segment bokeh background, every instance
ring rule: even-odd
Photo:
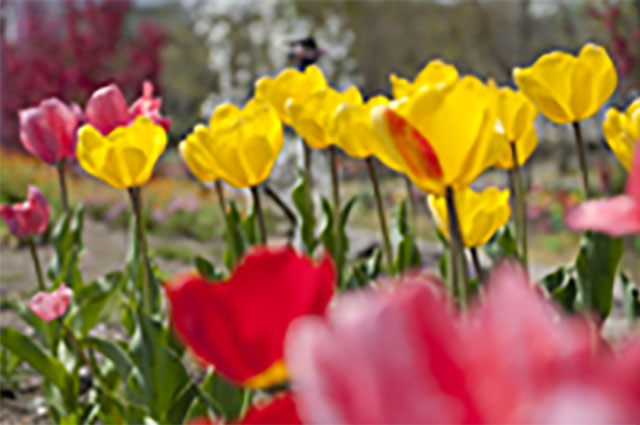
[[[18,111],[52,95],[83,106],[93,90],[114,81],[121,86],[129,102],[139,96],[143,79],[152,80],[163,99],[163,113],[174,118],[170,134],[172,148],[221,101],[244,102],[250,95],[253,83],[260,76],[276,73],[288,64],[289,41],[312,35],[326,53],[318,63],[333,84],[340,87],[356,83],[366,95],[389,93],[389,73],[412,77],[430,59],[441,58],[465,72],[511,85],[511,68],[533,62],[541,53],[557,47],[573,52],[590,40],[606,47],[619,70],[619,87],[607,106],[626,106],[640,91],[640,1],[557,1],[533,0],[511,1],[399,1],[185,0],[93,0],[43,1],[3,0],[0,4],[1,66],[0,203],[21,200],[29,183],[38,184],[58,208],[54,170],[23,154],[18,137]],[[151,230],[151,247],[168,275],[187,266],[195,254],[220,259],[223,225],[212,192],[191,178],[173,148],[160,161],[156,175],[144,193]],[[533,244],[531,260],[537,276],[576,256],[578,236],[564,229],[563,212],[579,201],[579,175],[570,127],[553,125],[540,116],[536,124],[541,142],[527,169],[531,189],[528,213]],[[89,178],[75,165],[71,178],[71,202],[84,202],[88,211],[83,262],[87,277],[95,277],[121,265],[126,253],[122,247],[127,238],[127,201],[120,192]],[[346,194],[359,194],[360,200],[351,227],[353,256],[378,238],[372,195],[363,163],[342,157],[342,168]],[[584,128],[592,179],[600,195],[621,192],[626,173],[609,153],[600,131],[603,111],[586,122]],[[3,291],[22,290],[32,278],[25,251],[16,248],[4,225],[0,229],[0,279]],[[299,145],[291,135],[270,182],[287,202],[295,179]],[[417,231],[426,265],[437,265],[438,242],[422,202]],[[405,196],[404,181],[387,171],[383,183],[389,209]],[[640,279],[640,238],[628,238],[624,265]],[[270,228],[277,234],[286,221],[275,206],[267,204]],[[323,154],[315,153],[319,188],[325,187]],[[489,181],[507,186],[501,173],[488,173],[478,184]],[[241,204],[248,198],[244,192],[229,193]],[[49,253],[45,236],[42,249],[46,257]]]

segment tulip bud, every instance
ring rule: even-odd
[[[76,130],[78,125],[78,119],[72,109],[56,98],[50,98],[42,101],[37,107],[27,108],[19,112],[20,130],[21,141],[26,150],[46,163],[52,164],[67,158],[73,159],[75,155]]]
[[[39,190],[34,186],[29,186],[28,191],[28,199],[24,202],[11,205],[0,205],[0,215],[7,225],[10,231],[17,237],[22,239],[31,236],[43,233],[46,229],[49,222],[50,206],[45,198]]]
[[[85,114],[86,121],[91,124],[96,128],[104,135],[108,134],[117,127],[125,125],[130,121],[130,116],[127,103],[123,95],[116,84],[111,84],[107,86],[99,89],[92,94],[87,104]]]
[[[40,318],[45,321],[48,322],[61,316],[65,313],[70,303],[74,293],[63,283],[58,289],[50,293],[41,291],[35,294],[31,299],[28,304],[29,309]]]

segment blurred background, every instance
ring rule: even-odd
[[[173,0],[95,0],[41,1],[3,0],[0,4],[2,43],[0,165],[0,202],[12,202],[23,198],[27,184],[35,181],[55,204],[58,198],[54,170],[22,154],[18,134],[18,111],[52,95],[83,106],[93,90],[112,82],[119,84],[130,102],[140,95],[143,80],[152,80],[163,100],[163,113],[174,118],[169,138],[174,147],[195,124],[206,119],[221,101],[243,102],[249,97],[254,81],[262,75],[274,74],[291,63],[289,42],[312,35],[325,53],[318,63],[334,86],[357,84],[366,95],[389,93],[388,74],[393,73],[412,78],[429,59],[440,58],[457,66],[460,71],[511,85],[511,68],[533,62],[541,53],[557,47],[573,52],[590,40],[605,46],[619,70],[619,86],[608,106],[626,106],[640,90],[640,1],[471,1],[442,0],[429,2],[409,1]],[[165,154],[153,180],[145,192],[152,229],[151,247],[170,272],[183,267],[194,255],[206,252],[218,259],[222,232],[221,218],[207,187],[197,186],[174,151]],[[540,116],[538,123],[540,146],[527,168],[531,185],[528,216],[532,222],[532,261],[543,271],[576,256],[578,236],[564,229],[563,212],[579,201],[579,177],[570,126],[555,126]],[[126,239],[127,205],[122,193],[85,176],[77,166],[71,180],[71,202],[84,202],[90,215],[87,225],[87,244],[86,265],[89,276],[101,274],[124,259],[122,243]],[[354,251],[378,237],[371,190],[363,162],[342,158],[346,192],[362,197],[353,220]],[[592,180],[602,195],[621,191],[625,178],[624,170],[608,152],[600,131],[603,111],[584,123]],[[289,142],[271,181],[288,203],[294,182],[298,143]],[[19,264],[28,258],[24,253],[5,249],[0,260],[2,284],[23,282],[30,269]],[[433,265],[429,252],[439,251],[424,208],[419,220],[418,236],[424,240],[423,256]],[[405,196],[402,179],[387,171],[383,189],[390,207]],[[630,239],[626,263],[638,277],[640,238]],[[286,222],[276,207],[270,206],[271,226],[278,233],[278,223]],[[483,179],[507,186],[502,173],[488,173]],[[3,225],[0,232],[4,244],[11,242]],[[241,203],[247,196],[241,192],[230,192]],[[321,153],[316,153],[316,165],[324,170]]]

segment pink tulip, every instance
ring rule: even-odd
[[[114,84],[110,84],[95,91],[91,96],[87,104],[85,112],[85,117],[87,121],[103,134],[108,134],[117,127],[127,125],[130,119],[127,102],[118,86]]]
[[[640,235],[640,146],[635,151],[632,165],[626,187],[626,193],[611,198],[586,201],[569,212],[565,218],[566,225],[574,230],[593,230],[615,236],[630,234]]]
[[[135,119],[137,116],[144,115],[150,118],[155,123],[164,127],[165,131],[169,131],[172,121],[170,117],[162,117],[160,113],[162,102],[161,98],[152,98],[154,87],[150,81],[145,81],[143,84],[143,95],[133,103],[129,109],[130,117],[131,120]]]
[[[153,98],[153,86],[151,82],[145,81],[143,85],[143,95],[129,107],[124,96],[118,86],[113,84],[101,88],[94,92],[87,103],[85,115],[86,121],[104,134],[108,134],[116,128],[120,126],[125,126],[134,120],[137,116],[144,115],[148,117],[157,124],[161,125],[168,131],[171,124],[171,119],[167,117],[162,117],[160,113],[160,109],[162,101],[160,98]]]
[[[65,313],[70,303],[74,293],[63,283],[58,289],[50,293],[48,292],[38,292],[32,297],[28,304],[29,309],[36,315],[43,320],[48,322],[61,316]]]
[[[28,196],[25,202],[8,205],[0,205],[0,215],[7,225],[10,231],[17,237],[21,239],[43,233],[49,224],[50,206],[45,198],[39,190],[34,186],[28,186]]]
[[[21,141],[26,150],[46,163],[52,164],[64,159],[75,159],[76,130],[78,126],[78,120],[72,108],[66,105],[57,98],[49,98],[41,102],[38,106],[25,109],[19,112],[20,130]]]
[[[485,298],[462,316],[449,308],[441,296],[429,286],[416,282],[399,285],[395,291],[373,291],[344,295],[326,318],[302,318],[292,325],[286,340],[286,360],[302,421],[314,423],[632,423],[640,419],[640,337],[618,359],[599,347],[586,320],[565,316],[531,287],[523,271],[512,265],[504,265],[493,275]]]

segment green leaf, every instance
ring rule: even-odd
[[[84,343],[93,347],[113,363],[123,382],[127,382],[131,371],[134,366],[133,362],[126,351],[119,345],[115,342],[111,340],[94,337],[91,337],[84,339]]]
[[[339,235],[341,241],[339,251],[333,223],[334,218],[332,206],[326,198],[322,197],[322,207],[324,215],[324,222],[320,239],[326,248],[330,253],[335,263],[339,278],[340,286],[342,283],[347,257],[349,250],[349,241],[346,232],[346,225],[351,211],[358,198],[354,196],[347,202],[341,212],[340,217]]]
[[[242,222],[242,228],[245,235],[247,241],[250,245],[254,245],[259,243],[258,227],[255,206],[252,202],[249,213]]]
[[[626,315],[630,323],[634,323],[640,319],[640,287],[636,284],[630,281],[629,277],[624,273],[620,273],[620,275],[623,287],[623,302]]]
[[[160,423],[167,422],[167,413],[189,380],[188,374],[184,366],[174,351],[169,348],[168,329],[163,327],[160,323],[138,310],[137,315],[137,328],[130,345],[131,358],[136,366],[129,378],[129,387],[134,400],[143,405],[147,406],[152,417]]]
[[[497,231],[495,236],[485,246],[485,250],[488,256],[494,261],[507,258],[512,258],[519,259],[517,245],[509,227],[510,226],[505,226]]]
[[[551,294],[552,298],[562,306],[564,310],[570,313],[575,313],[576,300],[578,289],[577,290],[576,278],[570,277],[565,284],[555,289]]]
[[[216,281],[224,278],[224,275],[220,272],[216,270],[215,265],[203,257],[197,255],[194,259],[194,264],[199,274],[208,279]]]
[[[245,403],[246,393],[248,390],[235,386],[222,378],[217,373],[211,373],[205,379],[200,389],[203,400],[215,413],[223,417],[229,422],[241,416]]]
[[[108,318],[109,314],[105,314],[105,311],[110,312],[114,309],[117,302],[116,291],[120,286],[124,280],[124,274],[119,271],[114,271],[82,287],[75,292],[76,303],[67,316],[65,322],[72,329],[80,333],[81,336],[86,336],[93,327],[102,319]],[[107,304],[114,304],[113,308],[104,309]]]
[[[298,169],[298,174],[299,178],[296,185],[293,190],[291,195],[297,214],[298,226],[300,238],[303,250],[309,255],[312,255],[319,242],[315,235],[316,219],[315,219],[313,198],[306,180],[306,173]]]
[[[409,223],[407,201],[402,201],[398,207],[394,216],[395,226],[394,224],[395,236],[398,240],[396,252],[396,257],[394,260],[394,273],[400,273],[414,267],[420,266],[422,262],[421,254],[415,241]]]
[[[18,300],[8,299],[10,300],[4,300],[3,307],[10,309],[17,313],[23,321],[33,329],[36,335],[45,346],[46,348],[51,349],[56,345],[59,335],[59,328],[58,323],[53,321],[47,322],[38,317],[30,310],[26,304]]]
[[[166,423],[173,424],[178,424],[183,423],[186,416],[193,401],[199,393],[197,386],[189,382],[178,394],[175,398],[166,416]]]
[[[34,369],[64,393],[69,385],[71,377],[60,360],[48,354],[30,338],[13,328],[8,327],[0,328],[0,343],[15,355],[19,357],[30,365]]]
[[[382,272],[382,253],[380,249],[375,249],[371,255],[366,259],[353,266],[351,275],[345,285],[346,290],[353,289],[357,289],[365,287],[370,282],[376,278]]]
[[[617,267],[622,255],[623,243],[620,238],[613,238],[604,234],[593,232],[587,232],[584,236],[576,262],[577,282],[578,288],[577,307],[583,310],[591,310],[597,313],[604,320],[611,311],[613,303],[613,284],[615,279]]]
[[[540,284],[546,289],[548,293],[552,293],[558,288],[562,285],[565,280],[566,275],[564,267],[560,267],[553,272],[548,274],[541,280]]]
[[[54,282],[54,286],[58,286],[60,282],[64,282],[75,291],[82,283],[82,279],[78,267],[79,256],[84,246],[82,240],[82,235],[84,211],[83,206],[78,206],[65,213],[62,215],[54,227],[51,238],[51,244],[54,249],[54,254],[48,269],[48,276]]]
[[[225,252],[225,264],[229,270],[232,270],[235,264],[242,256],[247,246],[247,243],[242,226],[242,220],[238,210],[234,202],[230,201],[230,208],[227,214],[227,225],[225,229],[225,239],[227,243],[227,249]]]

